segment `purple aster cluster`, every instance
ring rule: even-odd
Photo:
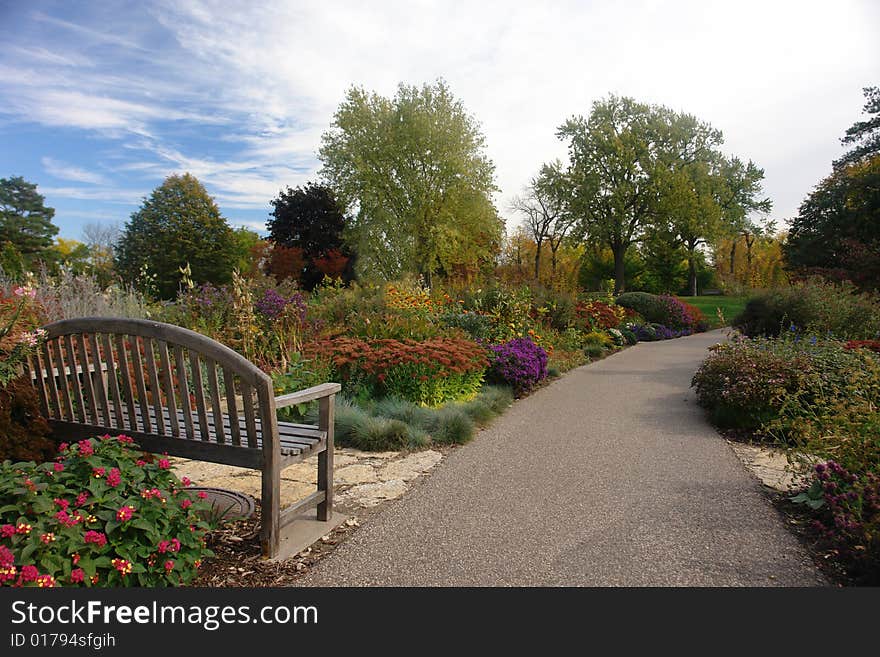
[[[547,368],[548,356],[545,350],[536,344],[529,337],[517,338],[501,344],[489,346],[490,354],[490,360],[489,379],[512,386],[516,395],[520,396],[532,388],[547,376]]]
[[[255,310],[265,317],[273,321],[278,319],[286,312],[301,322],[305,322],[306,310],[306,301],[302,294],[296,293],[289,297],[285,297],[276,290],[271,288],[266,290],[264,294],[255,304]]]

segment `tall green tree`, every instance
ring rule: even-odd
[[[116,246],[116,259],[118,271],[128,281],[139,281],[144,271],[153,279],[153,284],[161,298],[169,299],[176,295],[182,274],[180,270],[189,263],[192,279],[198,283],[224,284],[230,281],[236,255],[233,231],[202,184],[191,173],[170,176],[145,199],[139,210],[132,214]]]
[[[0,245],[8,243],[20,254],[26,267],[33,267],[53,246],[55,237],[60,229],[51,222],[55,212],[53,208],[45,206],[45,198],[37,192],[37,185],[29,182],[20,176],[0,179]]]
[[[845,135],[841,140],[841,144],[854,146],[844,156],[834,162],[834,168],[840,168],[852,164],[866,161],[880,154],[880,87],[867,87],[863,89],[866,101],[862,111],[870,116],[866,120],[857,122],[847,130]]]
[[[319,156],[323,165],[321,172],[337,194],[342,205],[353,214],[347,233],[347,241],[358,254],[358,268],[369,275],[393,278],[410,271],[426,277],[490,261],[500,242],[503,225],[490,198],[495,190],[493,165],[484,152],[485,139],[476,123],[442,80],[422,87],[400,85],[393,99],[357,88],[351,88],[335,114],[331,129],[323,135]]]

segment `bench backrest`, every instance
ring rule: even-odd
[[[181,327],[148,320],[112,318],[76,318],[46,325],[47,338],[39,353],[27,362],[28,373],[38,392],[43,412],[54,426],[65,428],[65,435],[97,435],[119,431],[140,438],[145,449],[187,456],[200,453],[180,445],[194,440],[232,448],[272,449],[278,440],[272,379],[235,351],[207,337]],[[209,460],[235,461],[228,456]]]

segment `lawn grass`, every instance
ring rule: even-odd
[[[731,296],[712,295],[708,296],[687,296],[679,298],[701,310],[712,328],[717,328],[721,327],[717,314],[717,309],[721,308],[725,321],[725,325],[730,325],[730,323],[745,307],[748,297],[744,296]]]

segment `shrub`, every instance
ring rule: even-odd
[[[691,332],[703,330],[708,326],[700,310],[675,297],[668,295],[654,295],[642,292],[633,292],[620,295],[617,299],[617,304],[638,313],[648,323],[660,324],[673,330],[682,331],[687,330]]]
[[[734,319],[733,325],[747,336],[777,336],[794,326],[797,332],[809,335],[825,336],[829,334],[841,339],[870,340],[880,338],[880,301],[874,294],[858,293],[850,283],[833,283],[814,278],[783,288],[774,289],[750,299],[742,313]]]
[[[578,349],[566,350],[556,349],[549,361],[548,366],[548,375],[550,369],[554,369],[560,374],[580,366],[589,361],[583,348]]]
[[[815,479],[811,490],[795,497],[793,501],[806,502],[820,510],[820,519],[815,524],[831,547],[849,563],[855,577],[865,584],[873,585],[880,584],[880,476],[872,472],[859,475],[852,473],[833,460],[815,465]]]
[[[462,330],[472,339],[476,341],[484,341],[490,338],[492,330],[492,323],[489,317],[473,312],[456,312],[452,311],[442,314],[439,318],[442,325],[447,328],[458,328]]]
[[[627,345],[634,345],[639,341],[636,335],[630,328],[621,328],[620,331]]]
[[[0,387],[0,460],[27,461],[41,462],[54,456],[57,450],[55,443],[50,438],[51,430],[47,422],[42,416],[37,395],[30,383],[21,377],[5,387]]]
[[[710,356],[703,363],[692,381],[700,403],[711,411],[715,421],[723,426],[755,430],[763,429],[782,439],[793,440],[816,420],[821,409],[832,409],[837,403],[854,398],[859,389],[870,395],[869,403],[880,402],[880,365],[870,352],[846,350],[841,343],[812,340],[742,339],[712,347]]]
[[[396,396],[421,404],[438,405],[448,401],[473,397],[479,390],[488,361],[484,349],[472,341],[450,338],[437,338],[420,342],[409,340],[377,340],[370,342],[352,338],[339,338],[314,343],[305,349],[306,355],[326,358],[331,362],[334,372],[343,382],[352,384],[351,389],[367,386],[375,397]]]
[[[8,295],[0,288],[0,389],[19,376],[22,366],[30,355],[35,354],[45,335],[45,331],[39,327],[44,317],[43,309],[34,299],[36,292],[32,288],[16,287]]]
[[[464,444],[472,439],[475,431],[474,422],[461,406],[452,404],[438,410],[435,416],[435,420],[431,431],[431,435],[434,441],[441,444]]]
[[[529,338],[516,338],[502,344],[491,346],[489,379],[494,382],[509,385],[513,388],[516,395],[521,396],[527,392],[547,376],[547,367],[548,357],[546,351],[537,345]]]
[[[129,437],[84,440],[71,446],[61,445],[58,461],[44,464],[3,462],[0,472],[0,583],[13,586],[163,586],[191,583],[203,558],[214,555],[204,547],[204,538],[209,527],[197,514],[208,512],[210,506],[194,498],[172,472],[167,459],[142,459]]]
[[[604,349],[613,346],[613,340],[607,333],[594,331],[584,335],[582,339],[584,346],[597,345]]]
[[[578,317],[585,322],[586,328],[593,330],[605,330],[619,326],[625,317],[625,309],[621,306],[595,300],[584,303],[578,304],[576,308],[576,312]]]
[[[605,349],[601,344],[591,343],[584,346],[584,353],[587,358],[591,360],[598,359],[605,353]]]

